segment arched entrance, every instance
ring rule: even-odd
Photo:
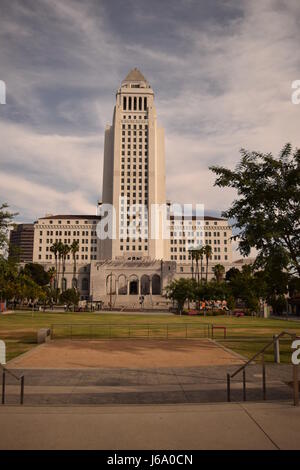
[[[131,276],[129,284],[129,295],[138,295],[138,281],[139,283],[137,276],[133,275],[135,276]]]
[[[118,295],[127,295],[127,280],[126,276],[122,274],[122,275],[119,276],[118,281]]]
[[[155,274],[152,277],[152,295],[160,295],[161,293],[161,279],[159,275]]]
[[[109,295],[115,295],[116,293],[116,279],[115,275],[111,274],[107,276],[106,283],[106,293]]]
[[[150,293],[150,277],[147,275],[143,275],[141,278],[141,295],[149,295]]]

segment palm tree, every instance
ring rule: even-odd
[[[213,272],[215,276],[217,283],[220,283],[225,274],[225,270],[224,266],[220,264],[216,264],[213,268]]]
[[[64,244],[63,243],[61,252],[62,260],[62,293],[64,290],[64,284],[65,266],[66,258],[68,254],[70,251],[70,246],[66,244]]]
[[[57,289],[59,285],[59,277],[61,270],[61,266],[63,255],[64,246],[65,246],[60,240],[58,243],[58,268],[57,285]]]
[[[192,264],[192,279],[194,279],[194,258],[195,252],[194,248],[190,248],[188,252],[191,258]]]
[[[50,248],[50,250],[53,254],[54,252],[55,262],[56,280],[56,290],[58,287],[58,258],[59,246],[59,242],[56,241]]]
[[[208,280],[208,265],[209,257],[210,259],[212,253],[212,249],[210,245],[205,245],[204,249],[204,253],[206,258],[206,283]]]
[[[53,281],[56,276],[56,268],[54,267],[50,267],[48,271],[49,279],[50,286],[53,287]]]
[[[200,263],[201,279],[201,283],[202,285],[203,275],[202,271],[203,265],[203,255],[205,254],[204,251],[204,247],[201,247],[199,251],[200,259]]]
[[[199,284],[199,260],[200,256],[199,249],[196,248],[194,251],[195,263],[196,267],[195,272],[195,281],[196,279],[198,286]]]
[[[78,240],[74,240],[71,245],[70,248],[71,254],[72,252],[73,262],[73,284],[75,283],[76,279],[76,254],[79,250],[79,242]],[[76,283],[76,287],[77,289],[77,285]],[[75,285],[72,286],[75,287]]]

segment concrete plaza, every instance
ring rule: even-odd
[[[58,407],[25,406],[21,407],[13,406],[0,407],[1,434],[0,449],[42,449],[110,449],[114,450],[137,449],[201,449],[258,449],[265,450],[288,449],[300,449],[300,407],[296,408],[286,403],[260,403],[234,404],[223,404],[137,405]]]

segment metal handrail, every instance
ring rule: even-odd
[[[3,364],[0,364],[0,367],[2,371],[2,402],[3,406],[5,404],[6,392],[6,373],[10,374],[13,377],[17,380],[20,381],[20,404],[23,405],[24,401],[24,373],[19,376],[18,376],[10,370],[3,366]]]
[[[240,367],[232,374],[227,373],[227,401],[230,402],[231,400],[231,379],[235,377],[238,373],[243,372],[243,401],[246,401],[246,370],[247,366],[251,364],[257,357],[262,356],[262,380],[263,400],[266,400],[266,370],[264,356],[265,351],[282,337],[286,335],[290,336],[292,338],[296,339],[297,335],[288,331],[284,330],[278,335],[274,336],[272,340],[265,345],[262,349],[253,356],[244,364]],[[297,370],[295,364],[294,366],[294,374],[293,372],[294,380],[294,405],[298,404],[299,400],[298,395],[296,397],[296,392]],[[297,387],[298,389],[298,382]]]
[[[76,328],[88,328],[91,337],[91,327],[109,328],[109,333],[108,337],[112,339],[112,329],[115,328],[119,329],[120,328],[128,329],[128,337],[133,336],[129,333],[136,328],[145,329],[149,331],[146,337],[149,337],[149,333],[152,328],[158,328],[165,329],[167,339],[169,337],[169,333],[172,329],[181,328],[185,333],[184,337],[188,339],[188,328],[195,326],[202,330],[207,331],[207,336],[208,338],[212,336],[210,323],[187,322],[181,323],[157,323],[154,322],[150,323],[126,323],[122,324],[114,323],[58,323],[51,325],[51,339],[55,338],[54,332],[55,328],[69,328],[69,335],[71,339],[74,337],[74,333],[76,330]]]

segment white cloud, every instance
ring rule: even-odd
[[[0,108],[1,161],[6,179],[16,186],[16,195],[5,183],[0,190],[0,197],[16,205],[19,211],[33,217],[51,211],[58,212],[64,204],[67,211],[91,211],[91,206],[101,194],[102,172],[103,127],[112,118],[114,94],[128,68],[139,66],[154,87],[159,120],[166,130],[167,186],[168,197],[175,201],[204,203],[207,210],[224,210],[235,196],[233,191],[213,188],[214,176],[207,167],[218,164],[232,167],[238,162],[240,147],[277,153],[287,141],[299,147],[299,125],[300,107],[291,104],[291,82],[300,78],[300,62],[298,53],[300,8],[298,0],[239,2],[240,14],[224,21],[218,15],[198,25],[178,17],[167,18],[173,41],[169,41],[170,31],[156,31],[157,12],[136,6],[137,11],[123,11],[132,17],[131,28],[123,36],[116,18],[108,17],[105,3],[49,0],[41,0],[38,8],[44,7],[43,16],[39,10],[31,12],[21,3],[14,7],[14,17],[6,22],[6,33],[0,53],[1,71],[8,87],[8,98],[15,103],[4,108],[10,112],[9,120],[17,123],[9,124],[4,109]],[[36,190],[45,188],[46,194],[33,204],[28,185],[31,180]],[[153,34],[136,36],[135,21],[142,31],[153,28]],[[185,2],[186,14],[193,15],[194,2]],[[229,11],[237,2],[223,2]],[[52,90],[57,100],[56,105],[46,90]],[[154,41],[156,33],[162,38],[161,45]],[[38,35],[35,30],[36,21],[43,32]],[[51,196],[51,203],[47,203],[47,194]],[[63,90],[61,100],[56,97]]]

